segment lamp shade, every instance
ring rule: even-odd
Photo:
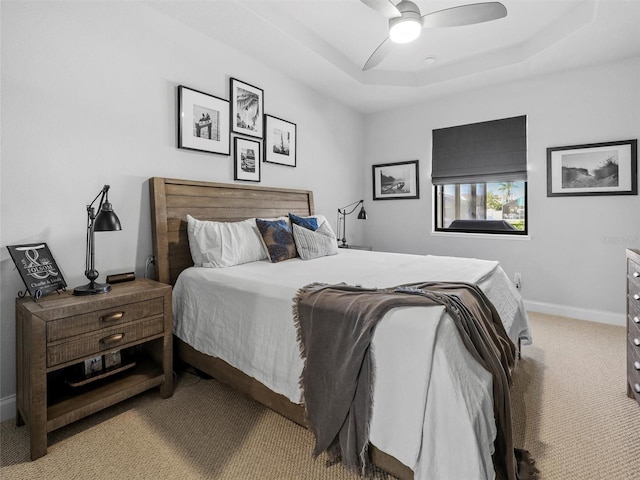
[[[366,220],[367,218],[367,214],[364,208],[364,206],[362,206],[360,210],[357,218],[362,220]]]
[[[122,228],[118,217],[113,210],[111,203],[105,202],[102,206],[95,219],[93,227],[94,231],[120,231]]]

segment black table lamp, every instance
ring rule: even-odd
[[[358,207],[358,206],[362,205],[357,217],[358,219],[365,220],[367,219],[367,215],[363,204],[364,200],[360,200],[358,201],[338,209],[338,227],[341,231],[341,235],[339,231],[338,237],[342,236],[341,237],[342,244],[338,246],[342,248],[348,248],[346,237],[346,216],[352,214]],[[348,213],[346,209],[353,206],[353,207]]]
[[[108,195],[109,185],[105,185],[101,191],[87,207],[87,215],[88,219],[87,228],[86,253],[86,259],[85,275],[90,282],[87,284],[74,289],[74,295],[89,295],[108,292],[112,287],[108,284],[102,284],[95,281],[98,277],[99,273],[95,268],[94,261],[95,257],[94,248],[94,231],[117,231],[121,230],[121,224],[111,205],[108,200]],[[97,216],[95,213],[93,206],[99,196],[100,198]]]

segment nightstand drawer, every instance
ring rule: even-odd
[[[84,335],[69,341],[56,342],[47,346],[47,367],[51,367],[84,357],[94,355],[98,355],[102,352],[122,348],[132,343],[155,335],[162,334],[164,330],[164,319],[163,314],[150,318],[126,324],[101,329],[93,334]]]
[[[122,305],[115,308],[103,309],[84,314],[47,322],[47,341],[51,342],[98,330],[99,329],[133,321],[139,319],[162,314],[164,309],[162,296],[151,300]]]

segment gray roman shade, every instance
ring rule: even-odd
[[[432,130],[432,184],[460,184],[494,182],[517,181],[527,180],[526,115],[510,118]]]

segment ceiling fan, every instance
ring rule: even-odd
[[[377,48],[369,58],[364,66],[363,71],[368,70],[378,65],[393,48],[393,43],[408,43],[416,39],[420,34],[422,28],[431,28],[461,26],[481,23],[498,19],[507,16],[507,10],[501,2],[489,2],[464,5],[441,10],[422,15],[418,6],[410,0],[402,0],[396,6],[389,0],[360,0],[365,4],[389,19],[389,35]]]

